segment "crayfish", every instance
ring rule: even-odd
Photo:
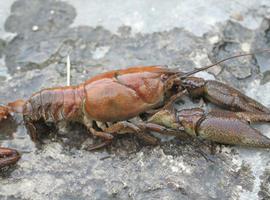
[[[192,71],[194,72],[185,73],[163,66],[132,67],[125,69],[110,71],[93,77],[83,83],[76,86],[69,86],[44,89],[34,94],[26,101],[20,100],[10,103],[6,106],[0,107],[0,121],[9,116],[13,112],[22,113],[25,125],[33,141],[39,140],[39,132],[37,126],[40,122],[50,122],[57,123],[61,121],[75,121],[84,124],[92,135],[102,139],[103,142],[89,148],[90,150],[103,147],[111,143],[116,134],[133,133],[147,142],[151,144],[158,144],[158,139],[151,135],[148,131],[154,131],[166,134],[171,134],[176,135],[185,132],[193,136],[197,136],[217,142],[231,144],[236,144],[260,147],[270,147],[270,140],[248,125],[245,121],[269,121],[270,110],[258,102],[246,96],[237,90],[229,86],[217,81],[209,81],[199,78],[190,76],[193,74],[211,67],[218,63]],[[225,111],[215,111],[207,113],[200,109],[196,109],[184,110],[177,112],[173,109],[173,103],[182,97],[185,93],[193,97],[201,97],[208,101],[231,110],[240,112],[237,113]],[[15,150],[4,148],[0,148],[0,167],[16,163],[20,157],[19,153]],[[149,111],[155,113],[146,121],[135,122],[131,119]],[[254,54],[251,54],[234,56],[236,57]],[[217,63],[230,59],[227,58]]]

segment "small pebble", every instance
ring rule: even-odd
[[[33,30],[34,32],[39,30],[39,27],[36,25],[35,24],[32,28],[32,32]]]
[[[250,48],[250,44],[248,43],[242,43],[241,45],[241,49],[245,52],[249,52],[251,47]]]
[[[214,36],[210,38],[209,39],[210,43],[213,44],[217,43],[219,40],[219,36],[215,35],[217,36]]]
[[[241,13],[237,12],[233,13],[230,17],[235,20],[239,21],[243,21],[244,19],[243,15]]]

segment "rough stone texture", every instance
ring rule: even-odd
[[[27,98],[33,93],[43,88],[64,85],[66,81],[66,56],[70,55],[72,67],[72,83],[77,84],[100,72],[135,65],[165,64],[186,71],[209,64],[239,52],[265,48],[269,48],[270,1],[237,1],[230,3],[215,1],[183,1],[179,3],[172,1],[166,4],[161,1],[151,5],[142,1],[135,3],[120,0],[114,5],[97,1],[81,1],[68,0],[69,4],[61,1],[21,0],[13,3],[10,13],[0,12],[5,19],[5,32],[1,31],[0,50],[0,102],[4,104],[18,98]],[[110,147],[93,153],[83,149],[94,141],[82,125],[68,124],[57,131],[52,130],[45,133],[41,144],[34,144],[30,139],[19,115],[13,120],[0,124],[0,145],[15,148],[24,154],[16,167],[1,172],[0,183],[0,199],[156,199],[269,199],[269,150],[243,148],[228,146],[214,146],[216,154],[212,155],[209,143],[196,141],[183,141],[162,137],[165,142],[156,147],[148,146],[132,135],[120,136]],[[238,88],[250,96],[270,107],[269,54],[257,54],[253,57],[244,57],[229,61],[198,75],[211,79],[215,78]],[[270,126],[265,124],[255,126],[266,135],[270,136]],[[161,13],[161,8],[167,10]]]

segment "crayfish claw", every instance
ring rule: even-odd
[[[92,151],[100,149],[107,146],[112,143],[112,140],[106,140],[98,144],[91,145],[87,147],[86,148],[87,151]]]
[[[202,138],[215,142],[226,144],[239,145],[251,147],[270,148],[270,139],[257,130],[253,128],[247,123],[242,121],[235,113],[231,112],[210,111],[201,121],[197,128],[197,135]]]
[[[204,97],[209,101],[222,107],[224,107],[234,111],[244,111],[251,112],[256,113],[254,112],[270,113],[270,110],[266,107],[260,103],[253,99],[249,97],[232,87],[223,83],[217,81],[211,80],[212,81],[207,81],[204,87]]]
[[[16,164],[18,160],[19,160],[21,156],[20,155],[16,150],[8,148],[0,147],[0,169],[5,167],[8,166]]]

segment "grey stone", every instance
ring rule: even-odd
[[[231,3],[216,1],[204,1],[200,3],[185,1],[181,4],[173,5],[174,1],[167,3],[160,1],[154,4],[143,2],[137,3],[125,1],[116,5],[97,1],[84,2],[68,0],[69,4],[61,1],[21,0],[13,3],[10,14],[5,23],[6,31],[17,33],[12,40],[3,38],[2,62],[0,68],[0,104],[22,98],[26,99],[35,92],[43,88],[66,85],[66,58],[69,54],[71,61],[71,83],[78,84],[99,73],[110,70],[123,68],[133,65],[143,65],[164,64],[183,71],[190,71],[197,67],[201,67],[247,49],[262,48],[269,46],[267,33],[269,22],[261,19],[266,16],[269,9],[269,1],[239,1]],[[13,120],[0,125],[0,145],[18,149],[22,154],[22,158],[15,167],[0,173],[0,199],[16,199],[203,199],[267,199],[269,195],[269,150],[252,149],[221,145],[214,145],[215,154],[211,153],[211,144],[194,139],[182,141],[177,138],[170,139],[165,136],[160,136],[164,142],[157,146],[149,146],[133,135],[125,135],[117,137],[111,146],[95,152],[86,151],[87,145],[99,142],[91,136],[83,126],[75,123],[58,125],[59,130],[49,129],[43,132],[41,143],[34,143],[30,138],[22,122],[22,117],[15,115]],[[211,79],[216,78],[235,87],[269,107],[269,99],[270,83],[259,71],[266,73],[267,54],[260,61],[259,54],[255,57],[243,57],[220,64],[216,69],[209,70],[215,77],[205,72],[198,75]],[[82,11],[95,9],[95,13],[89,13],[93,17],[82,25]],[[255,126],[265,135],[270,136],[270,126],[266,124]],[[135,18],[130,18],[130,7],[145,11],[134,14]],[[178,105],[179,109],[196,104],[185,98],[185,104]],[[232,16],[239,21],[228,20]],[[149,10],[156,13],[148,16]],[[160,13],[160,8],[167,10]],[[86,9],[85,5],[93,5]],[[130,24],[123,23],[129,20]],[[238,13],[238,17],[232,13]]]

